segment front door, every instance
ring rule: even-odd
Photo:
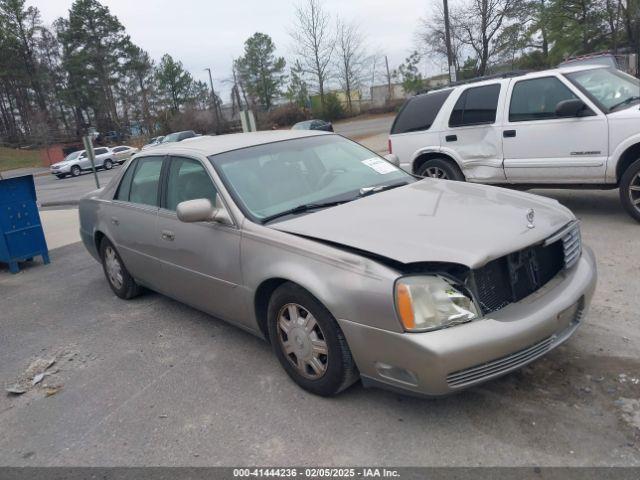
[[[194,199],[207,198],[216,206],[217,191],[211,178],[205,167],[199,160],[182,157],[170,157],[167,171],[165,191],[158,217],[157,237],[160,244],[160,256],[162,266],[161,291],[181,301],[225,320],[242,323],[246,322],[246,306],[242,295],[240,267],[240,230],[235,227],[213,222],[184,223],[177,219],[176,208],[180,202]]]
[[[509,102],[503,129],[503,137],[504,167],[507,180],[514,183],[545,183],[549,184],[578,183],[604,183],[608,146],[607,121],[605,115],[592,105],[580,117],[558,118],[555,113],[556,105],[562,100],[579,99],[590,105],[587,100],[556,76],[549,76],[512,82]]]

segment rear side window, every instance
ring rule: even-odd
[[[113,152],[116,153],[123,152],[121,151],[127,150],[127,147],[117,147],[113,149]]]
[[[391,134],[397,134],[417,131],[428,130],[431,126],[442,106],[453,90],[448,89],[428,94],[418,95],[407,101],[399,113],[395,120],[391,130]]]
[[[145,205],[158,206],[158,188],[163,161],[163,157],[145,157],[137,160],[137,162],[129,167],[122,180],[117,196],[118,200]]]
[[[108,150],[105,148],[99,148],[94,150],[95,155],[100,155],[108,153]]]
[[[449,126],[454,127],[484,124],[490,124],[495,122],[498,101],[501,87],[500,84],[493,84],[479,87],[469,88],[462,93],[455,105],[449,120]]]
[[[558,79],[554,77],[546,77],[542,78],[520,81],[515,84],[513,88],[509,112],[509,122],[540,120],[556,118],[555,108],[559,102],[565,100],[577,99],[576,95]]]

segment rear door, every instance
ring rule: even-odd
[[[448,120],[448,128],[441,133],[441,144],[443,151],[452,150],[461,162],[464,173],[468,180],[482,182],[498,182],[506,180],[502,166],[502,147],[499,111],[498,105],[503,103],[505,93],[500,82],[490,84],[468,87],[461,91]]]
[[[159,204],[159,189],[161,173],[164,160],[164,156],[149,156],[139,158],[129,165],[123,177],[113,200],[107,207],[107,220],[109,227],[109,237],[115,244],[127,268],[136,280],[156,290],[161,270],[158,258],[159,243],[157,239],[157,224]]]
[[[205,166],[198,159],[175,156],[169,159],[161,208],[158,215],[157,239],[162,268],[160,290],[177,299],[220,318],[241,323],[246,321],[246,306],[242,294],[240,270],[240,230],[236,227],[213,222],[184,223],[177,219],[176,208],[180,202],[203,198],[209,199],[213,205],[220,201],[215,185]]]
[[[553,184],[582,183],[604,183],[608,146],[608,136],[606,116],[568,82],[556,75],[537,78],[516,80],[510,84],[503,133],[504,168],[508,181],[515,183],[544,183]],[[556,106],[561,100],[581,99],[590,108],[579,117],[559,118],[555,115]]]

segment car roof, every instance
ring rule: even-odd
[[[606,69],[611,67],[604,65],[591,64],[593,65],[562,65],[557,68],[538,71],[526,72],[516,75],[511,74],[506,71],[504,76],[496,75],[484,80],[474,80],[466,82],[462,82],[451,86],[447,85],[425,92],[428,94],[450,89],[469,87],[474,87],[497,83],[510,79],[517,78],[518,80],[545,77],[558,74],[565,74],[580,71],[584,71],[598,69]]]
[[[191,139],[188,143],[184,142],[172,143],[164,145],[160,145],[144,151],[144,155],[153,154],[168,154],[181,152],[186,153],[196,153],[201,155],[208,156],[248,147],[293,139],[322,135],[333,135],[332,133],[312,130],[272,130],[247,133],[239,133],[213,136],[205,135]]]

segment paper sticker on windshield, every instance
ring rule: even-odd
[[[378,173],[383,174],[387,174],[392,173],[397,171],[397,168],[391,164],[379,158],[371,158],[362,161],[362,163],[376,171]]]

